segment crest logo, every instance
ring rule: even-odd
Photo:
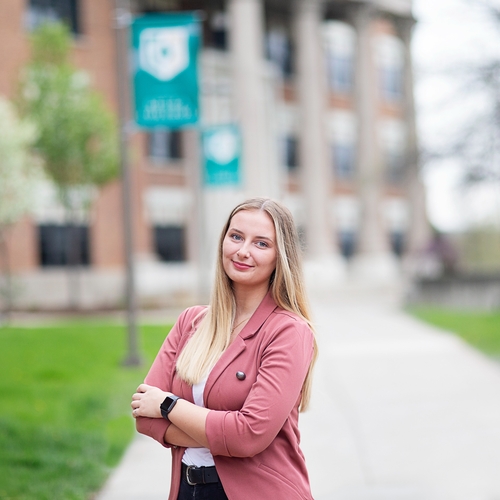
[[[239,149],[239,145],[238,138],[232,130],[227,129],[214,132],[211,136],[207,138],[205,145],[205,153],[207,158],[221,165],[227,164],[234,160],[238,157]]]
[[[145,29],[140,33],[139,50],[139,65],[141,69],[149,73],[159,80],[164,81],[170,80],[183,71],[189,66],[189,52],[188,48],[189,32],[187,28],[183,27],[173,27],[169,28],[149,28]]]

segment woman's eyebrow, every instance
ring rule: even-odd
[[[273,239],[266,236],[257,236],[254,238],[260,239],[264,239],[274,243],[274,241]],[[240,230],[236,228],[232,227],[227,231],[233,231],[238,233],[242,235],[245,234]]]

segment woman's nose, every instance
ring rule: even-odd
[[[247,258],[249,255],[249,249],[247,245],[245,244],[237,251],[237,255],[241,258]]]

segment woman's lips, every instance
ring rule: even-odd
[[[246,270],[251,268],[254,267],[240,262],[234,261],[232,261],[233,264],[236,269],[241,270]]]

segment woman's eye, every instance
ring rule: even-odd
[[[243,238],[238,234],[233,234],[230,236],[233,240],[238,241],[239,241]]]
[[[267,248],[268,246],[268,244],[266,242],[262,241],[258,241],[257,243],[257,247],[258,246],[262,248]]]

